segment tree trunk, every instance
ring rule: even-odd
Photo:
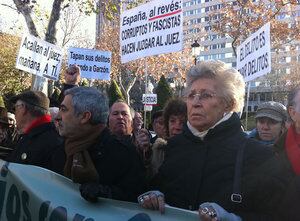
[[[56,44],[56,26],[57,22],[59,19],[60,18],[61,6],[64,0],[54,0],[52,7],[51,15],[49,21],[46,34],[45,36],[45,40],[50,43],[55,44]]]

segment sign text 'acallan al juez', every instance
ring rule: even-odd
[[[83,48],[77,48],[73,47],[68,49],[68,65],[77,64],[80,68],[82,77],[89,79],[110,80],[111,60],[111,52],[107,51],[102,51]]]
[[[182,50],[182,40],[183,42],[182,33],[183,18],[182,5],[182,0],[155,0],[135,8],[123,12],[121,16],[120,27],[120,38],[121,46],[120,44],[121,62],[124,63],[137,59],[148,56],[166,53],[174,52]]]
[[[256,32],[254,33],[241,44],[237,48],[237,68],[244,78],[245,82],[247,82],[271,72],[271,55],[270,32],[270,23],[267,23]]]
[[[22,38],[20,47],[16,62],[16,68],[30,73],[36,75],[40,76],[45,77],[52,80],[59,80],[59,73],[61,68],[62,58],[62,53],[61,49],[54,45],[35,37],[31,35],[25,34]]]

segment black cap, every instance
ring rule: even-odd
[[[11,98],[10,101],[11,103],[15,103],[19,100],[20,100],[26,103],[34,106],[39,107],[48,111],[49,109],[49,103],[50,103],[49,99],[43,92],[39,91],[26,91],[22,93]]]

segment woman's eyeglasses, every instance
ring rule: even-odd
[[[185,97],[188,101],[194,101],[196,98],[197,102],[200,101],[204,101],[212,99],[212,98],[217,96],[217,94],[212,92],[205,91],[201,92],[192,92]]]

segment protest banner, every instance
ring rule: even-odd
[[[145,105],[156,105],[157,103],[157,94],[143,94],[142,99],[142,103]]]
[[[256,32],[254,33],[241,44],[237,48],[237,68],[239,72],[243,75],[245,82],[247,82],[271,72],[271,54],[270,31],[270,23],[267,23]]]
[[[100,220],[111,221],[166,221],[170,220],[175,221],[194,221],[199,220],[198,215],[193,212],[172,207],[167,207],[164,215],[161,215],[159,211],[146,210],[140,207],[137,203],[133,203],[100,198],[97,203],[89,203],[80,196],[79,185],[74,183],[70,180],[49,170],[34,166],[10,163],[0,160],[1,175],[0,178],[0,221],[7,221],[25,220],[42,221],[96,221]]]
[[[107,51],[102,51],[83,48],[77,48],[73,47],[68,49],[68,65],[76,64],[76,65],[80,66],[81,72],[81,77],[83,77],[89,79],[110,80],[111,60],[111,52]]]
[[[54,45],[28,34],[24,34],[22,38],[18,55],[16,61],[16,68],[30,73],[36,75],[47,78],[53,80],[59,80],[59,73],[61,68],[62,58],[62,52],[60,48]]]
[[[181,51],[183,43],[182,31],[183,23],[182,0],[155,0],[132,9],[125,11],[121,14],[120,27],[120,44],[121,62],[124,63],[140,58],[153,55]]]

